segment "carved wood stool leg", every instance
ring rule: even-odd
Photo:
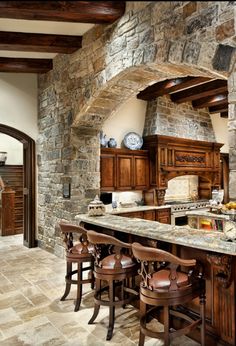
[[[89,271],[89,275],[92,281],[91,284],[91,289],[94,289],[95,288],[95,284],[93,283],[95,283],[94,272],[94,262],[91,262],[91,266],[92,268],[90,272]]]
[[[63,295],[60,300],[63,301],[64,301],[66,297],[67,297],[69,293],[71,288],[71,283],[67,281],[70,280],[71,280],[72,264],[71,262],[67,262],[66,267],[66,275],[65,280],[66,278],[66,284],[65,291]]]
[[[98,315],[100,309],[100,305],[95,302],[94,305],[94,310],[93,315],[89,321],[88,324],[92,324]],[[100,293],[101,287],[101,281],[100,279],[96,279],[95,286],[95,294],[96,296],[99,291]],[[99,299],[101,299],[101,296],[99,296]]]
[[[108,331],[107,335],[106,340],[110,340],[112,337],[114,326],[115,312],[115,308],[114,304],[115,300],[115,296],[114,281],[110,281],[109,284],[109,302],[110,300],[109,309],[109,324]]]
[[[77,268],[78,272],[77,273],[77,295],[75,303],[75,307],[74,310],[75,312],[79,310],[81,302],[82,290],[82,263],[78,263],[78,268],[77,266],[78,270]]]
[[[168,346],[170,345],[169,338],[169,308],[168,306],[164,306],[164,346]]]
[[[205,335],[206,331],[205,314],[205,310],[206,298],[204,292],[201,296],[200,294],[200,313],[202,321],[201,328],[201,346],[205,346]]]
[[[140,320],[143,316],[144,318],[143,325],[145,328],[146,324],[146,316],[145,318],[146,312],[146,305],[141,299],[140,301]],[[139,346],[143,346],[144,344],[145,339],[145,335],[142,332],[140,327],[139,343]]]

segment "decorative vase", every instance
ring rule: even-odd
[[[88,215],[91,216],[101,216],[105,214],[105,207],[103,203],[99,198],[97,194],[96,196],[92,202],[88,205]]]
[[[105,133],[103,136],[103,131],[101,131],[100,134],[100,143],[101,147],[107,147],[108,141],[106,138],[106,137]]]
[[[112,148],[116,148],[117,144],[116,140],[114,138],[110,138],[108,142],[108,147]]]

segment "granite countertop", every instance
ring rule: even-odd
[[[222,240],[223,234],[222,232],[214,231],[208,231],[192,229],[187,226],[175,226],[164,224],[158,222],[135,218],[125,218],[121,216],[106,214],[103,216],[92,217],[87,214],[80,214],[75,217],[75,219],[80,222],[85,222],[110,229],[140,236],[148,238],[167,242],[208,251],[231,255],[236,255],[236,243],[229,242]]]
[[[212,218],[222,219],[229,220],[230,218],[230,216],[228,215],[213,213],[208,211],[200,210],[192,210],[190,211],[186,211],[186,215],[189,216],[200,216]]]
[[[125,207],[119,207],[115,209],[108,211],[108,213],[114,215],[124,213],[133,212],[144,211],[160,209],[170,208],[172,206],[168,205],[163,205],[161,206],[143,206]]]

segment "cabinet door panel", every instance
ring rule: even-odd
[[[149,174],[148,165],[148,160],[146,157],[138,156],[134,156],[134,169],[133,173],[134,177],[134,185],[135,189],[140,190],[144,189],[148,187]]]
[[[133,187],[132,166],[132,156],[124,155],[126,156],[117,155],[117,190],[131,190]]]
[[[170,224],[171,222],[170,212],[170,208],[166,208],[162,209],[156,210],[156,221],[167,224]]]
[[[155,221],[155,210],[150,210],[148,211],[144,211],[144,215],[143,218],[147,220]]]
[[[116,186],[116,164],[115,155],[105,155],[101,156],[100,167],[101,165],[101,190],[104,191],[114,191]]]

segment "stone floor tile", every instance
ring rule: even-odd
[[[89,284],[83,286],[83,295],[80,310],[74,313],[74,300],[76,296],[76,286],[72,285],[71,292],[65,301],[59,301],[65,290],[65,269],[66,261],[38,248],[29,249],[23,246],[23,239],[22,235],[0,237],[0,346],[51,346],[55,345],[76,346],[115,346],[122,344],[122,346],[133,346],[138,344],[139,332],[139,319],[137,311],[133,307],[128,305],[125,309],[117,308],[113,337],[110,341],[106,341],[108,322],[108,307],[102,306],[96,321],[91,325],[87,324],[92,315],[94,303],[93,298],[94,293]],[[173,341],[171,346],[198,346],[200,345],[186,337],[182,337]],[[159,346],[164,345],[162,341],[146,337],[144,346]],[[5,261],[6,255],[9,261]]]

